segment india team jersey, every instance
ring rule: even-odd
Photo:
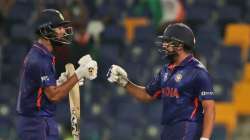
[[[174,67],[170,64],[169,66],[165,65],[154,79],[146,86],[146,90],[148,94],[154,97],[161,99],[163,104],[162,124],[170,124],[175,123],[181,121],[189,121],[201,123],[203,119],[203,110],[201,102],[203,100],[214,100],[214,95],[213,86],[209,75],[205,67],[196,59],[191,55],[184,59],[184,61],[178,66]]]
[[[50,102],[43,91],[43,88],[53,85],[56,85],[56,80],[55,61],[54,56],[48,51],[46,47],[41,44],[35,42],[26,57],[24,61],[24,63],[21,78],[18,98],[17,105],[17,110],[18,114],[28,116],[49,116],[47,117],[53,116],[53,115],[55,111],[56,107],[54,103]]]

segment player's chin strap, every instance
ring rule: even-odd
[[[201,137],[200,140],[209,140],[209,138]]]

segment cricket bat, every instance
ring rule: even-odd
[[[72,133],[74,140],[80,140],[80,96],[79,83],[77,83],[69,92],[69,101],[70,107],[71,119]],[[70,63],[69,63],[65,65],[66,72],[67,72],[69,77],[73,75],[75,70],[74,65]]]

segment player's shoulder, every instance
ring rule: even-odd
[[[40,66],[44,65],[48,62],[47,59],[48,59],[46,55],[40,50],[34,47],[32,47],[26,57],[26,59],[27,63],[28,63],[33,66]]]
[[[40,61],[42,57],[43,57],[41,52],[38,51],[40,50],[35,49],[37,48],[32,47],[29,52],[27,56],[28,59],[33,62]]]
[[[193,67],[195,70],[196,77],[195,75],[196,78],[206,80],[204,79],[209,80],[211,79],[211,77],[207,69],[203,63],[196,59],[194,59],[193,63]]]
[[[202,78],[200,77],[210,77],[209,73],[206,67],[202,62],[195,58],[193,58],[193,59],[190,66],[192,70],[193,68],[195,75],[196,79],[198,77]]]
[[[38,57],[43,57],[47,56],[47,53],[42,49],[38,47],[33,46],[31,49],[32,53]]]
[[[193,58],[191,66],[196,70],[199,71],[207,72],[207,68],[206,67],[202,62],[195,58]]]

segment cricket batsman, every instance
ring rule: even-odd
[[[116,83],[124,88],[133,96],[140,101],[147,102],[151,102],[160,99],[163,104],[162,122],[163,128],[161,135],[161,140],[209,140],[211,136],[213,128],[215,116],[215,109],[213,85],[207,70],[201,62],[194,58],[192,53],[195,48],[195,38],[191,29],[186,25],[182,23],[176,23],[168,26],[164,31],[162,36],[160,36],[162,49],[170,63],[162,67],[157,76],[156,76],[145,86],[140,86],[133,83],[128,79],[127,72],[121,67],[116,65],[112,65],[108,74],[108,81],[112,83]]]
[[[93,60],[89,55],[82,57],[79,62],[80,66],[75,70],[75,74],[67,79],[67,73],[62,73],[58,80],[56,79],[55,58],[52,53],[55,47],[60,47],[70,45],[73,33],[70,21],[65,21],[63,15],[58,10],[52,9],[46,9],[42,11],[40,16],[37,21],[36,33],[38,37],[27,54],[24,61],[20,84],[19,93],[17,101],[17,130],[18,138],[22,140],[55,140],[59,139],[58,129],[57,124],[54,118],[56,107],[56,103],[63,99],[69,92],[72,88],[79,80],[86,79],[92,80],[96,78],[97,74],[97,62]],[[92,73],[88,72],[91,67]]]

